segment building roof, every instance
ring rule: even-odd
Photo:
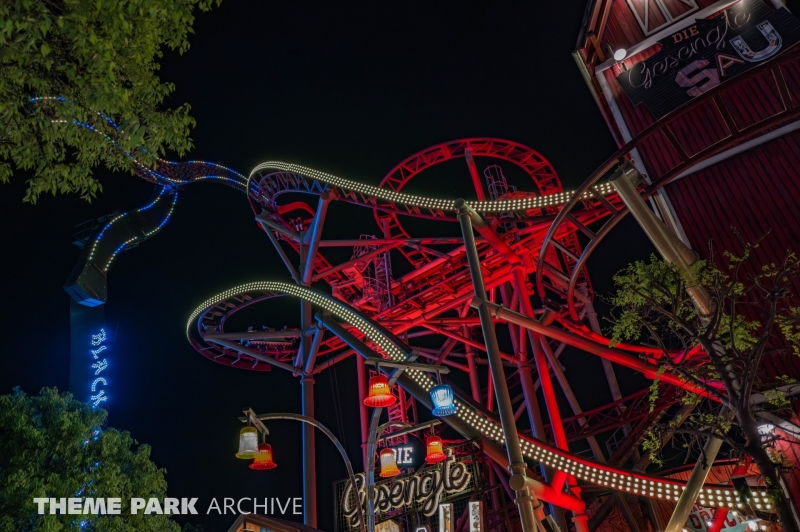
[[[255,514],[240,514],[228,530],[228,532],[320,532],[320,530],[301,523]]]

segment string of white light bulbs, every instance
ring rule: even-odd
[[[660,478],[634,474],[596,463],[589,465],[576,459],[569,453],[523,438],[521,442],[523,453],[534,460],[589,482],[608,486],[616,490],[668,500],[677,500],[684,487],[682,483]],[[330,311],[333,315],[350,323],[362,332],[391,358],[398,361],[405,360],[405,353],[373,323],[345,305],[325,295],[300,286],[275,282],[259,282],[240,286],[216,296],[194,311],[187,325],[187,331],[193,320],[208,308],[229,297],[250,291],[276,291],[306,299]],[[254,168],[249,177],[261,169],[271,169],[299,174],[337,187],[407,206],[437,210],[449,210],[454,208],[454,200],[432,198],[402,193],[361,183],[299,165],[272,161],[263,163]],[[549,195],[500,200],[466,202],[479,213],[516,212],[563,205],[573,197],[573,190]],[[503,443],[502,429],[497,422],[479,415],[466,404],[456,399],[457,415],[484,435],[498,442]],[[731,487],[704,487],[697,498],[702,506],[743,507],[736,499]],[[426,391],[436,384],[427,374],[413,369],[408,371],[409,376]],[[175,179],[159,174],[140,163],[132,154],[125,152],[139,168],[157,179],[173,183],[187,183],[187,180]],[[584,192],[581,199],[588,200],[598,194],[606,196],[614,192],[609,183],[594,185],[591,191]],[[755,491],[753,501],[757,509],[769,509],[771,505],[765,491]],[[198,176],[192,180],[221,179],[246,190],[244,183],[226,176]],[[76,125],[101,135],[121,149],[117,142],[89,124],[71,121]],[[188,164],[209,164],[229,171],[242,178],[241,174],[221,165],[190,160]],[[38,97],[30,101],[56,100],[67,101],[60,97]],[[98,113],[115,130],[119,127],[105,116]],[[67,123],[67,120],[53,120],[54,123]],[[125,214],[110,221],[108,227]]]
[[[296,164],[271,161],[257,165],[250,173],[250,180],[255,172],[265,169],[272,169],[299,174],[321,182],[376,198],[413,207],[441,210],[453,209],[454,200],[431,198],[397,192],[392,190],[364,184]],[[511,199],[467,202],[470,207],[481,213],[516,212],[562,205],[571,199],[574,191],[565,191],[554,194]],[[162,183],[185,184],[190,180],[172,178],[154,171],[143,164],[132,154],[127,151],[113,138],[92,125],[74,120],[56,119],[51,123],[71,123],[100,135],[124,152],[140,170]],[[195,177],[191,181],[215,179],[225,181],[237,188],[247,191],[244,176],[232,169],[215,163],[200,161],[189,161],[179,163],[156,158],[161,163],[175,165],[182,164],[205,165],[213,166],[234,174],[238,179],[225,176],[208,175]],[[610,184],[604,183],[593,186],[591,191],[585,191],[581,199],[589,199],[596,194],[608,195],[614,192]],[[59,96],[43,96],[29,99],[33,103],[50,101],[76,105],[76,103]],[[119,126],[105,115],[95,111],[114,132],[119,131]]]
[[[536,461],[591,483],[607,486],[615,490],[676,502],[685,487],[683,482],[633,473],[583,459],[579,459],[567,452],[531,439],[521,438],[521,444],[524,455]],[[333,316],[354,326],[376,345],[392,360],[405,361],[407,354],[402,346],[384,332],[380,326],[345,304],[324,293],[290,283],[262,281],[240,285],[210,298],[194,310],[187,323],[187,338],[194,321],[209,309],[230,298],[250,292],[266,292],[288,294],[308,301],[330,312]],[[457,416],[485,436],[501,444],[504,440],[502,428],[498,422],[480,415],[469,405],[456,399]],[[708,486],[701,490],[697,500],[703,506],[712,506],[732,508],[743,507],[732,487]],[[423,372],[415,369],[409,369],[406,374],[428,393],[437,382]],[[753,502],[757,509],[770,509],[771,505],[765,491],[754,491]]]
[[[296,164],[276,161],[270,161],[259,164],[250,172],[250,180],[255,173],[261,170],[274,170],[298,174],[339,188],[356,192],[388,201],[409,206],[437,210],[454,210],[454,200],[431,198],[398,192],[386,188],[382,188],[364,184]],[[501,200],[479,201],[467,201],[468,205],[478,212],[484,213],[507,212],[516,212],[562,205],[571,199],[573,191],[565,191],[559,193],[542,196]],[[582,199],[590,199],[596,193],[606,196],[614,192],[613,187],[606,182],[593,187],[595,192],[585,191]]]

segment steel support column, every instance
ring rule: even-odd
[[[534,355],[534,359],[539,375],[539,379],[552,429],[555,443],[560,448],[565,450],[569,449],[555,393],[546,359],[542,346],[542,339],[540,335],[528,329],[528,336]],[[517,267],[514,271],[517,284],[517,289],[520,293],[520,310],[526,315],[533,319],[533,312],[525,285],[525,280],[521,268]],[[577,486],[574,478],[557,469],[549,480],[552,487],[557,490],[562,490],[566,481]],[[535,393],[532,379],[530,379],[530,389],[523,385],[523,392],[527,395],[529,391]],[[559,512],[554,512],[556,519],[566,525],[563,515],[559,518]],[[530,372],[527,373],[530,378]]]
[[[479,175],[472,151],[471,147],[465,148],[464,154],[477,197],[479,201],[485,201],[486,197],[483,189],[483,185]]]
[[[316,492],[315,453],[314,431],[312,426],[303,424],[303,479],[304,501],[304,524],[316,528],[317,518]],[[312,376],[304,374],[301,379],[302,414],[314,418],[314,380]],[[298,365],[302,373],[304,362],[311,358],[311,349],[312,339],[305,335],[301,337],[300,353],[298,357]],[[305,300],[301,300],[301,330],[306,331],[312,326],[311,313],[311,303]]]
[[[476,355],[474,347],[465,344],[465,352],[467,360],[467,364],[469,371],[470,386],[472,398],[479,404],[481,401],[480,384],[478,379],[477,366],[475,359]],[[462,325],[462,335],[467,338],[471,337],[468,325]]]
[[[487,350],[490,369],[493,376],[493,383],[497,399],[499,412],[511,470],[515,474],[527,478],[527,467],[524,460],[514,418],[514,414],[510,399],[493,321],[488,308],[482,305],[478,309]],[[475,294],[481,299],[486,300],[486,291],[468,209],[463,199],[458,199],[455,203],[464,240],[465,250]],[[537,520],[534,514],[534,502],[538,507],[539,501],[530,492],[528,487],[524,485],[517,492],[516,504],[519,510],[523,532],[535,532],[537,528]]]
[[[307,245],[307,256],[303,262],[303,267],[301,267],[302,283],[304,286],[308,286],[312,279],[314,267],[313,267],[316,256],[329,203],[333,197],[331,191],[325,191],[320,196],[317,211],[315,217],[313,226],[310,233],[306,233],[303,238],[303,243]]]
[[[394,298],[392,292],[391,259],[391,253],[387,250],[383,257],[385,270],[387,294],[387,308],[392,308],[394,305]],[[389,219],[385,217],[382,221],[382,226],[384,238],[391,238],[391,233],[389,225]]]
[[[523,392],[523,403],[527,412],[533,435],[543,441],[548,441],[536,392],[536,387],[532,377],[532,369],[529,363],[527,346],[528,340],[528,331],[514,324],[507,322],[518,360],[517,364],[520,382]],[[567,530],[566,521],[562,509],[553,503],[549,503],[550,512],[563,532]],[[552,468],[541,464],[541,472],[545,481],[557,489],[559,487],[552,485],[555,478],[555,472]],[[504,300],[505,305],[513,309],[516,303],[520,303],[520,291],[515,289],[513,295],[508,303]],[[517,274],[518,268],[515,268],[515,282],[518,287],[519,279]],[[515,421],[517,416],[515,411]]]
[[[272,233],[272,229],[262,220],[255,218],[259,223],[278,253],[289,272],[293,280],[298,283],[300,282],[300,276],[294,267],[277,239]]]
[[[693,469],[691,474],[671,516],[669,522],[665,528],[665,532],[680,532],[684,527],[699,492],[704,484],[719,450],[722,444],[722,439],[709,437],[706,441],[701,455]]]
[[[518,301],[520,312],[532,318],[534,314],[527,288],[527,280],[525,274],[525,261],[498,235],[492,226],[470,207],[465,205],[463,209],[468,216],[475,229],[502,255],[511,263],[515,289],[511,307]],[[568,447],[554,390],[545,358],[540,347],[540,336],[528,329],[527,336],[531,345],[548,413],[554,433],[556,445],[568,451]],[[536,436],[546,441],[541,415],[525,347],[525,336],[520,334],[517,352],[517,361],[521,383],[531,424]],[[575,485],[574,479],[559,471],[544,470],[545,478],[557,490],[561,489],[565,480],[569,477]],[[562,511],[556,505],[551,505],[551,512],[560,528],[567,529],[567,524]],[[512,337],[516,342],[513,325],[509,321]]]
[[[655,215],[648,207],[636,189],[636,184],[641,178],[639,172],[626,160],[621,167],[612,176],[609,181],[664,260],[672,264],[681,271],[685,279],[687,292],[701,316],[710,314],[712,309],[708,295],[702,286],[695,282],[689,268],[696,260],[695,255]],[[678,532],[683,529],[697,497],[708,475],[722,443],[721,439],[709,437],[704,446],[703,451],[691,474],[666,527],[664,532]]]
[[[612,363],[608,360],[602,358],[601,361],[609,386],[613,400],[618,402],[622,396]],[[596,333],[603,334],[597,316],[590,297],[584,292],[585,298],[583,302],[590,328]]]
[[[366,448],[369,435],[369,411],[364,402],[366,395],[365,383],[367,382],[367,374],[363,357],[357,355],[356,359],[358,386],[359,414],[360,422],[363,469],[366,473],[367,469],[367,459]]]
[[[317,522],[316,481],[315,456],[315,435],[312,425],[303,424],[303,462],[304,524],[316,528]],[[302,415],[314,419],[314,378],[305,375],[301,380],[302,400]]]
[[[301,299],[301,328],[304,334],[301,338],[300,349],[296,363],[301,372],[302,414],[310,418],[314,418],[314,380],[311,374],[322,334],[321,328],[315,334],[313,340],[304,333],[312,327],[312,307],[309,301]],[[304,524],[316,528],[317,524],[316,471],[315,433],[311,425],[303,424],[303,470]],[[302,285],[309,286],[313,274],[314,264],[328,205],[333,196],[327,191],[320,196],[317,212],[311,232],[302,236],[299,249],[301,260],[299,270]]]
[[[585,314],[591,330],[596,333],[602,335],[602,332],[592,300],[589,296],[585,284],[580,291],[584,307]],[[622,396],[617,378],[612,363],[605,358],[601,358],[601,362],[604,370],[613,400],[618,401],[622,399]],[[623,431],[626,436],[631,432],[631,425],[627,424],[623,426]],[[638,449],[633,449],[633,461],[636,462],[639,458]]]
[[[696,255],[663,223],[647,205],[636,189],[636,183],[641,179],[641,175],[627,160],[611,177],[609,181],[647,236],[664,260],[672,264],[682,272],[686,280],[687,292],[700,312],[707,315],[711,313],[711,307],[708,295],[702,287],[691,278],[690,267],[697,259]]]

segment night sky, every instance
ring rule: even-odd
[[[161,77],[178,85],[169,105],[189,102],[198,125],[193,134],[195,150],[186,158],[218,162],[246,174],[259,162],[273,160],[293,162],[374,185],[402,159],[433,144],[469,136],[500,137],[528,145],[550,160],[568,190],[577,186],[616,149],[572,57],[586,2],[471,2],[334,3],[227,1],[218,9],[198,16],[191,48],[185,55],[166,54]],[[300,383],[286,372],[255,373],[227,368],[199,356],[185,339],[185,322],[191,311],[208,297],[246,281],[290,280],[267,238],[257,228],[244,195],[220,184],[198,183],[182,190],[173,218],[160,234],[118,258],[110,271],[107,321],[117,333],[111,358],[110,425],[130,432],[138,441],[152,445],[152,459],[167,470],[170,497],[198,497],[201,515],[212,497],[301,497],[300,425],[290,421],[269,423],[277,470],[256,473],[235,456],[241,409],[249,406],[258,412],[300,411]],[[46,385],[67,389],[69,358],[69,296],[60,288],[81,253],[70,240],[75,224],[115,211],[143,206],[153,186],[131,175],[116,175],[96,170],[105,190],[91,205],[75,197],[45,197],[35,206],[22,203],[24,176],[0,188],[0,220],[2,224],[4,336],[0,349],[0,394],[18,386],[32,395]],[[353,357],[317,378],[317,417],[344,441],[357,470],[361,470],[355,366]],[[598,293],[611,291],[610,275],[629,261],[651,253],[640,231],[627,218],[593,257],[589,268]],[[597,359],[570,350],[561,358],[585,410],[611,400]],[[331,483],[346,473],[333,445],[317,435],[319,528],[333,530]],[[376,225],[365,227],[358,217],[338,216],[334,206],[324,237],[379,232]],[[271,327],[296,326],[297,303],[284,298],[263,319]],[[236,516],[198,515],[191,520],[224,531]],[[429,186],[430,193],[455,197],[461,189],[445,179]],[[642,379],[621,377],[624,394],[642,388]],[[453,182],[467,183],[465,164]],[[279,315],[289,316],[282,324],[267,321]],[[413,191],[425,192],[422,180]]]

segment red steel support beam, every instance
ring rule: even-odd
[[[465,157],[476,193],[478,201],[484,201],[486,199],[482,184],[473,155],[471,147],[464,150]]]
[[[540,334],[583,350],[642,373],[649,379],[655,379],[658,368],[641,360],[634,356],[609,348],[604,347],[582,337],[550,326],[543,325],[536,320],[489,302],[476,298],[471,305],[476,308],[482,304],[488,306],[495,317],[510,321]],[[703,396],[708,396],[705,391],[699,388],[681,380],[678,376],[665,372],[658,377],[662,381]]]
[[[426,328],[470,346],[486,351],[486,346],[474,340],[467,338],[456,333],[440,327],[438,327],[427,322],[419,324]],[[512,356],[506,353],[500,352],[501,359],[517,364],[517,360]]]

